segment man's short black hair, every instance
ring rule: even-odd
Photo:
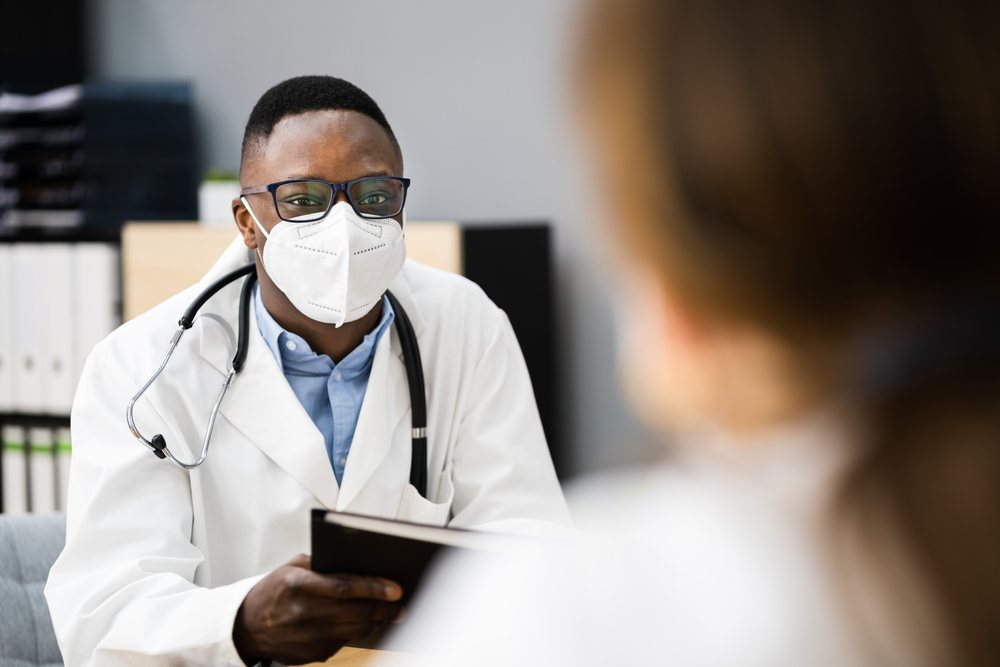
[[[333,110],[347,110],[361,113],[371,118],[386,131],[398,156],[402,159],[401,151],[397,140],[385,116],[375,101],[366,93],[356,86],[342,79],[329,76],[301,76],[286,80],[272,87],[263,94],[252,110],[244,132],[241,156],[241,166],[248,158],[261,153],[276,124],[285,117],[310,111]]]

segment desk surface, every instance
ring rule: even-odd
[[[330,659],[324,663],[314,663],[313,667],[373,667],[384,661],[384,658],[388,652],[368,649],[345,647],[339,651]]]
[[[379,667],[390,664],[394,667],[430,667],[432,661],[429,657],[411,654],[358,648],[344,647],[335,655],[324,663],[312,663],[303,667]]]

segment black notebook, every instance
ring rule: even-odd
[[[403,589],[402,603],[408,602],[417,590],[432,561],[445,549],[464,549],[483,554],[509,551],[520,540],[506,536],[467,530],[446,528],[317,509],[312,511],[311,534],[312,549],[311,566],[313,571],[328,574],[342,573],[383,577],[399,583]]]

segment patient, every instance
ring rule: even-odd
[[[395,646],[419,645],[455,665],[1000,665],[1000,140],[1000,10],[990,2],[899,0],[597,0],[587,13],[579,71],[584,133],[595,152],[623,310],[622,387],[644,422],[670,436],[670,452],[656,469],[609,475],[579,484],[571,504],[591,543],[524,555],[503,572],[481,573],[464,561],[447,562]]]

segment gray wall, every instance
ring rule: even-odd
[[[407,210],[411,220],[511,221],[548,219],[555,225],[562,428],[574,473],[648,457],[648,439],[623,410],[616,391],[613,327],[606,284],[595,265],[591,209],[573,136],[566,81],[567,48],[576,8],[573,0],[510,0],[487,2],[452,0],[370,0],[362,3],[327,0],[91,0],[89,74],[99,80],[187,80],[193,82],[204,167],[237,168],[243,126],[255,101],[270,85],[300,74],[328,73],[354,82],[373,96],[382,107],[402,145],[408,178],[414,179]]]

